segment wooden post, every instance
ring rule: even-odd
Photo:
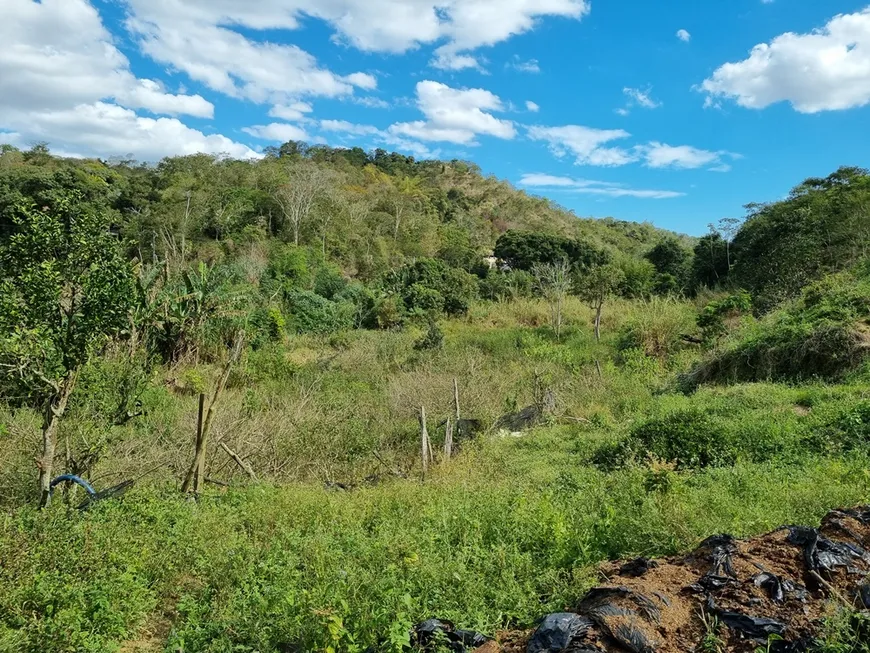
[[[182,492],[187,492],[192,485],[194,493],[198,493],[205,484],[205,463],[208,437],[214,416],[216,405],[226,385],[233,366],[240,357],[244,342],[244,332],[239,331],[229,358],[219,379],[204,419],[198,429],[199,435],[197,439],[197,446],[193,462],[182,486]]]
[[[448,461],[452,458],[453,436],[454,427],[450,417],[448,417],[446,423],[444,450],[444,460]]]
[[[457,423],[457,425],[460,418],[460,404],[459,393],[458,382],[455,377],[453,382],[454,388],[454,396],[455,416]]]
[[[431,455],[430,452],[429,440],[426,422],[426,416],[425,407],[421,406],[420,413],[421,437],[421,452],[423,475],[427,474]]]
[[[602,378],[602,371],[600,363],[600,361],[596,359],[595,363],[599,379],[600,378]]]

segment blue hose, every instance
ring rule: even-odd
[[[94,497],[97,493],[91,485],[86,481],[78,476],[70,474],[66,474],[57,477],[51,481],[49,490],[50,494],[58,484],[65,482],[71,482],[83,487],[90,497]]]

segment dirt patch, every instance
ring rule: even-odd
[[[605,564],[601,570],[608,583],[590,591],[575,610],[589,624],[573,635],[572,643],[562,651],[597,651],[647,653],[677,653],[699,649],[704,637],[714,638],[720,651],[749,652],[777,637],[770,650],[788,652],[808,650],[833,600],[863,610],[870,594],[866,579],[870,569],[870,507],[828,513],[819,528],[784,527],[756,538],[741,541],[726,535],[712,536],[688,556]],[[504,653],[525,653],[533,632],[500,634],[497,638]]]

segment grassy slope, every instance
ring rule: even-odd
[[[329,650],[355,651],[386,637],[383,650],[399,650],[409,624],[434,614],[482,630],[531,625],[542,613],[570,606],[591,582],[596,561],[635,554],[658,555],[684,550],[712,532],[755,534],[787,522],[814,522],[829,508],[866,501],[870,482],[866,453],[814,455],[801,450],[802,437],[831,430],[870,389],[860,374],[841,386],[755,384],[702,390],[689,397],[669,392],[670,382],[697,354],[674,351],[666,364],[630,351],[619,366],[608,362],[599,381],[593,359],[613,357],[617,332],[632,324],[639,344],[668,341],[691,321],[692,307],[680,304],[615,304],[607,314],[607,341],[598,347],[589,334],[587,309],[573,302],[567,309],[574,328],[558,343],[545,328],[546,306],[528,303],[476,307],[466,320],[446,323],[444,352],[419,354],[412,349],[415,333],[362,333],[342,342],[297,341],[287,355],[292,374],[273,360],[250,359],[222,408],[216,434],[247,455],[269,483],[210,493],[198,504],[181,499],[167,482],[188,463],[194,399],[156,389],[150,414],[108,445],[94,476],[131,476],[164,458],[170,463],[127,497],[81,516],[57,505],[46,517],[28,508],[7,509],[0,521],[0,651],[77,651],[138,650],[235,651]],[[322,489],[322,480],[357,480],[381,468],[370,452],[376,448],[389,465],[402,466],[416,451],[415,408],[425,402],[433,423],[449,413],[452,377],[461,378],[464,413],[490,422],[508,407],[530,403],[535,371],[559,396],[561,417],[522,438],[488,436],[425,480],[390,480],[349,493]],[[698,407],[740,432],[739,442],[769,442],[769,447],[746,447],[735,466],[680,473],[661,463],[605,472],[590,463],[600,447],[626,436],[639,422]],[[0,474],[6,506],[19,501],[30,488],[28,450],[8,447]],[[16,437],[33,430],[36,416],[20,413],[3,421]],[[94,437],[94,428],[81,415],[67,425],[70,437]],[[211,475],[228,479],[233,472],[218,451],[210,463]]]

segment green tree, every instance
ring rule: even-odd
[[[683,247],[676,238],[669,237],[660,242],[645,255],[645,259],[655,266],[658,277],[655,282],[656,291],[660,294],[668,294],[681,290],[685,282],[691,261],[692,253]]]
[[[596,340],[600,342],[601,328],[601,322],[604,305],[617,291],[624,282],[624,278],[622,270],[611,264],[595,265],[579,274],[576,283],[577,294],[583,301],[587,302],[595,312],[594,327]]]
[[[606,255],[600,250],[586,242],[543,233],[520,231],[508,231],[498,238],[493,254],[512,269],[531,270],[535,264],[552,264],[566,259],[572,267],[586,267],[606,262]]]
[[[728,256],[728,249],[724,240],[718,233],[711,233],[702,237],[697,243],[694,249],[694,256],[692,260],[691,277],[691,287],[694,292],[703,287],[714,287],[724,282],[729,275]]]
[[[82,210],[75,196],[66,200],[58,199],[53,209],[43,210],[32,204],[20,204],[11,211],[12,232],[0,245],[0,383],[5,394],[43,409],[42,450],[38,461],[40,505],[45,507],[50,502],[49,486],[52,475],[58,422],[62,419],[81,368],[107,340],[120,334],[128,327],[135,289],[131,267],[121,256],[117,240],[110,232],[108,220],[99,212]]]

